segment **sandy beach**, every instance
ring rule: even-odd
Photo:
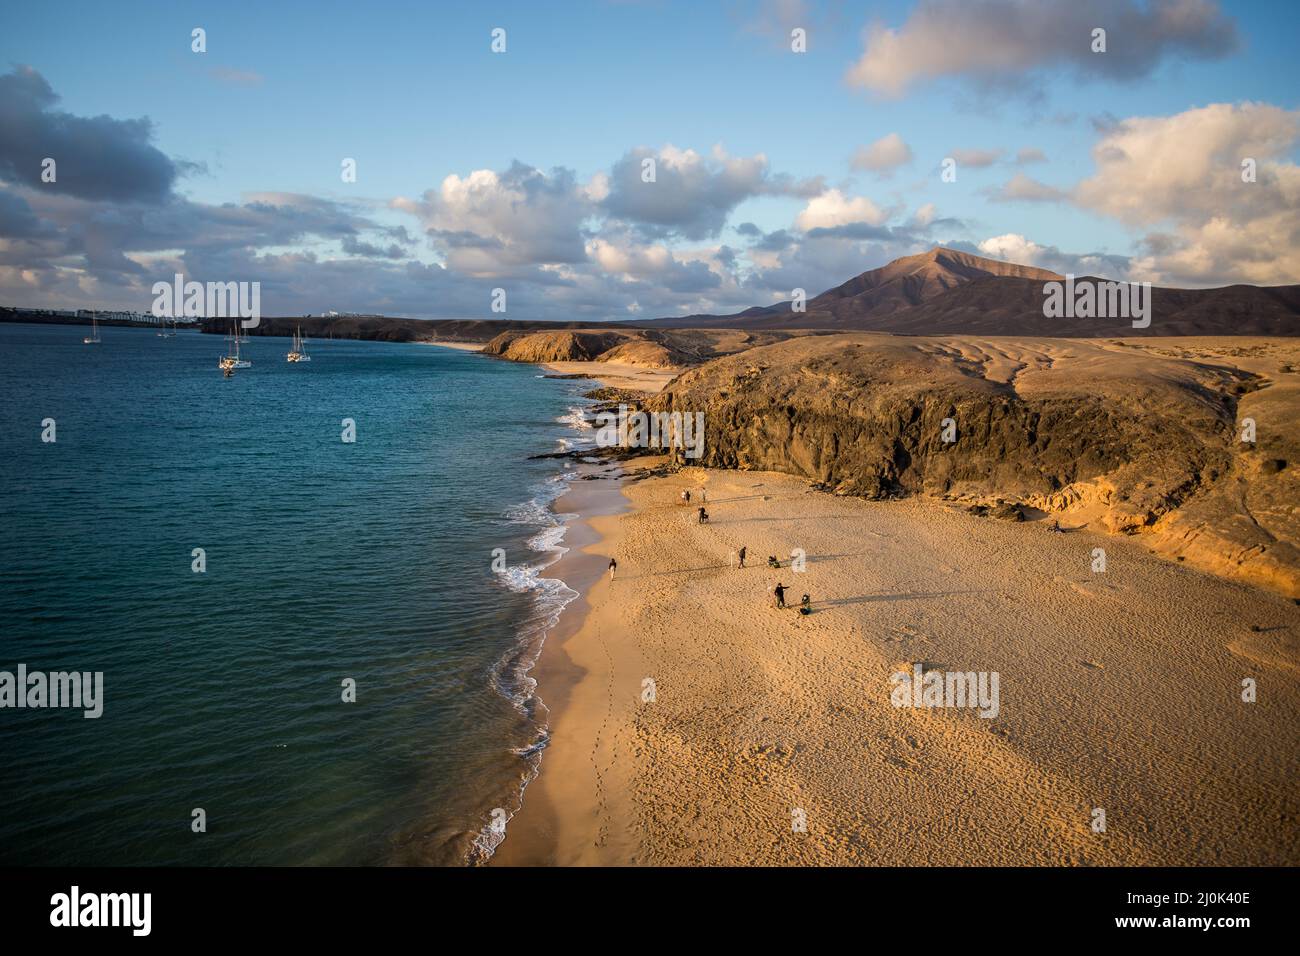
[[[603,386],[625,388],[657,393],[683,370],[676,368],[657,369],[610,361],[606,362],[554,362],[541,365],[550,375],[579,375],[592,378]]]
[[[565,566],[591,584],[548,640],[536,673],[551,715],[551,744],[494,864],[1246,865],[1300,863],[1294,802],[1300,751],[1294,731],[1300,707],[1296,646],[1300,609],[1290,600],[1160,559],[1135,541],[1083,531],[1052,533],[1043,522],[1011,523],[977,516],[929,498],[874,502],[813,491],[805,481],[771,473],[685,469],[675,475],[637,480],[633,462],[617,503],[612,482],[585,482],[591,515],[573,527]],[[891,673],[923,671],[998,673],[998,716],[982,717],[972,708],[894,707]],[[706,491],[711,522],[702,526],[679,499],[681,490]],[[781,580],[791,600],[810,594],[813,614],[775,608],[771,590]],[[1092,571],[1093,548],[1107,550],[1106,572]],[[616,580],[600,574],[612,553],[620,562]],[[1244,678],[1256,681],[1258,700],[1242,701]],[[788,567],[795,548],[807,554],[803,573]],[[749,550],[746,569],[736,567],[741,546]]]

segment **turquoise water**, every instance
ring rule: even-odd
[[[496,807],[512,813],[544,741],[524,674],[546,625],[573,593],[540,571],[554,556],[564,527],[549,508],[566,477],[556,460],[529,460],[579,435],[561,420],[582,402],[573,382],[540,379],[537,368],[429,346],[349,341],[313,341],[311,365],[286,364],[289,339],[255,339],[244,349],[254,366],[224,380],[215,365],[226,343],[194,332],[162,340],[146,329],[102,328],[100,346],[82,345],[83,327],[0,325],[0,669],[103,671],[105,713],[95,721],[66,709],[0,709],[0,862],[52,864],[291,864],[460,863],[491,846],[483,831]],[[491,550],[504,548],[509,570],[494,574]],[[356,420],[356,443],[341,441],[343,418]],[[193,809],[206,812],[207,833],[191,832]],[[346,677],[358,684],[355,704],[340,700]],[[45,418],[55,419],[56,442],[40,441]],[[206,573],[192,571],[194,548],[206,550]]]

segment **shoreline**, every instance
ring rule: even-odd
[[[574,860],[561,858],[566,846],[583,836],[568,832],[572,808],[563,806],[571,793],[558,782],[592,770],[577,748],[568,746],[569,722],[574,719],[578,730],[586,725],[582,698],[590,696],[588,679],[594,667],[571,642],[583,632],[608,585],[607,561],[617,548],[618,518],[632,507],[624,493],[630,470],[617,462],[601,466],[581,464],[577,467],[586,474],[613,470],[613,481],[575,479],[553,506],[555,512],[579,515],[568,524],[564,543],[569,550],[548,571],[578,593],[548,633],[529,675],[536,681],[536,695],[544,710],[548,741],[535,776],[526,787],[520,808],[512,817],[505,838],[487,861],[494,866],[551,865]],[[625,388],[656,392],[680,370],[649,370],[621,363],[565,362],[538,364],[547,374],[586,377],[603,387]],[[555,750],[557,732],[564,745]]]
[[[574,462],[575,477],[568,480],[566,490],[548,506],[554,515],[575,515],[565,525],[560,545],[565,552],[545,570],[545,577],[558,580],[578,595],[562,607],[553,625],[541,635],[541,648],[525,675],[535,682],[533,693],[537,708],[536,718],[544,730],[546,742],[540,753],[534,777],[524,783],[519,795],[519,807],[509,819],[504,839],[480,862],[489,865],[511,865],[523,855],[532,860],[543,856],[553,827],[545,786],[541,786],[542,768],[547,767],[556,718],[565,711],[571,693],[584,672],[567,660],[560,646],[581,627],[590,609],[589,596],[607,570],[608,554],[597,550],[603,539],[595,524],[602,518],[626,510],[627,503],[621,492],[626,475],[619,462],[596,463]],[[609,384],[596,374],[608,371],[599,363],[568,363],[565,375],[581,374],[602,385]],[[469,351],[481,351],[480,347],[435,342],[427,343]],[[546,371],[556,371],[551,365],[541,365]]]
[[[568,492],[554,503],[557,511],[579,514],[567,527],[564,544],[569,550],[547,572],[563,581],[579,595],[564,608],[555,626],[547,633],[540,652],[530,672],[547,727],[547,746],[542,752],[537,774],[524,790],[521,807],[511,819],[504,841],[498,846],[488,862],[497,866],[536,864],[554,858],[557,846],[556,832],[558,815],[549,783],[561,772],[555,764],[563,764],[567,748],[562,747],[558,758],[554,749],[557,727],[564,725],[576,689],[590,672],[570,656],[566,645],[586,624],[606,575],[609,553],[608,520],[616,520],[629,506],[622,493],[626,477],[620,467],[610,481],[575,479]]]
[[[416,343],[458,350],[472,352],[480,352],[484,350],[484,345],[480,343],[473,343],[452,341],[432,340],[424,340]]]
[[[806,482],[780,474],[687,468],[672,476],[616,482],[621,508],[556,503],[583,516],[574,522],[570,568],[587,583],[546,642],[533,673],[548,709],[549,743],[521,808],[491,862],[496,865],[763,864],[1105,865],[1296,864],[1296,842],[1286,794],[1300,761],[1295,743],[1274,730],[1300,718],[1294,635],[1300,632],[1300,609],[1280,597],[1170,564],[1133,543],[1085,532],[1053,535],[1042,525],[975,517],[930,499],[872,502],[813,491]],[[991,721],[970,713],[895,708],[890,702],[890,673],[922,666],[1001,673],[1001,711]],[[812,616],[773,610],[769,588],[777,578],[814,598]],[[676,501],[681,488],[707,487],[713,522],[699,527]],[[807,572],[768,571],[765,554],[788,556],[792,544],[807,549]],[[1269,687],[1268,698],[1249,705],[1235,700],[1243,675]],[[1111,551],[1111,574],[1091,574],[1085,558],[1098,543]],[[1096,807],[1109,809],[1110,829],[1099,835],[1089,826]],[[620,558],[616,582],[601,576],[610,553]],[[807,813],[807,832],[791,831],[794,809]],[[745,571],[733,566],[740,542],[750,549]],[[656,683],[656,700],[641,701],[646,676]]]

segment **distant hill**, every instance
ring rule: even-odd
[[[928,252],[899,259],[858,276],[807,301],[806,312],[794,313],[789,302],[749,309],[733,315],[695,315],[658,319],[639,324],[650,328],[811,329],[841,331],[878,331],[911,334],[961,334],[1105,337],[1120,335],[1300,335],[1300,286],[1261,287],[1240,285],[1205,290],[1152,288],[1152,326],[1135,330],[1128,320],[1068,318],[1050,319],[1043,316],[1044,283],[1064,278],[1050,271],[980,257],[939,246]],[[1076,282],[1104,280],[1081,276]]]

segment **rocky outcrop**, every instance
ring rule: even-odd
[[[1169,357],[1119,344],[1050,339],[905,338],[854,333],[789,341],[713,361],[678,377],[646,405],[652,410],[705,411],[705,466],[780,471],[811,479],[838,493],[878,498],[914,494],[1024,506],[1113,533],[1151,535],[1152,546],[1171,557],[1300,596],[1300,527],[1296,527],[1295,504],[1300,498],[1295,469],[1300,388],[1284,396],[1261,368],[1243,368],[1229,356]],[[1269,390],[1286,400],[1261,407],[1260,438],[1255,444],[1238,441],[1237,422],[1243,411]],[[1270,368],[1294,360],[1299,345],[1287,345]]]
[[[538,363],[577,361],[594,361],[604,353],[626,343],[631,336],[624,332],[583,330],[585,331],[504,332],[491,339],[484,348],[484,352],[514,361]]]
[[[606,327],[558,331],[506,331],[493,338],[483,351],[513,361],[539,363],[599,361],[621,363],[647,368],[676,368],[695,365],[721,355],[733,353],[756,346],[785,340],[803,333],[708,330],[649,330]]]

